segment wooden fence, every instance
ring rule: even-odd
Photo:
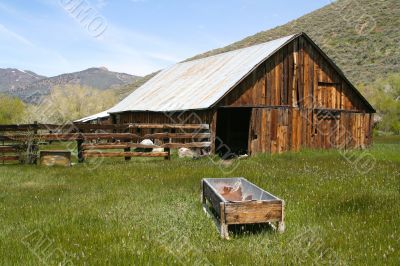
[[[77,141],[78,161],[81,162],[88,158],[99,157],[124,157],[127,161],[133,157],[163,157],[170,160],[171,154],[171,149],[188,148],[208,149],[211,145],[210,138],[209,125],[205,124],[130,124],[104,125],[78,124],[52,125],[54,124],[35,124],[26,125],[0,125],[0,141],[26,145],[34,147],[39,143],[57,141],[61,142],[70,141]],[[140,144],[140,142],[146,139],[152,140],[153,145]],[[152,149],[158,149],[154,153]],[[4,147],[4,151],[8,150]]]

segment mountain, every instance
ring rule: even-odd
[[[12,68],[2,69],[0,67],[0,92],[7,92],[13,90],[14,90],[19,87],[25,86],[39,80],[46,78],[45,76],[42,76],[30,71],[16,69]]]
[[[77,84],[90,87],[101,90],[114,89],[131,83],[138,79],[139,77],[123,73],[113,72],[103,67],[98,68],[90,68],[79,72],[69,73],[47,78],[38,76],[38,78],[28,80],[11,85],[7,83],[0,83],[0,87],[3,92],[16,96],[27,102],[34,103],[38,102],[43,96],[48,95],[51,89],[56,86],[61,86],[71,84]],[[33,73],[31,72],[26,72],[27,73]]]
[[[261,32],[225,47],[207,52],[189,59],[191,60],[237,49],[257,44],[300,32],[306,32],[343,71],[353,83],[368,83],[391,73],[400,71],[400,0],[338,0],[324,7],[281,26]]]

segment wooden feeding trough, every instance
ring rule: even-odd
[[[42,150],[41,152],[40,150],[40,163],[41,165],[50,166],[64,166],[68,167],[71,166],[71,153],[70,151],[56,150],[50,150],[46,151]]]
[[[285,231],[284,218],[284,201],[253,184],[244,178],[206,178],[201,181],[202,192],[201,197],[204,209],[208,214],[213,215],[217,222],[217,226],[220,231],[221,237],[227,239],[229,238],[228,229],[228,225],[270,223],[280,232]],[[210,204],[215,214],[209,209]]]

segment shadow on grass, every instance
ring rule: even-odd
[[[274,233],[277,231],[268,223],[265,223],[261,224],[254,224],[234,225],[229,225],[228,230],[229,230],[229,234],[237,238],[248,236],[250,236],[267,233]]]
[[[380,209],[382,205],[382,203],[368,194],[363,194],[365,195],[356,195],[351,198],[345,199],[343,199],[339,201],[333,206],[328,210],[332,214],[338,215],[342,214],[363,213],[369,212],[371,211]]]

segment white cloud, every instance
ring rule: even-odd
[[[149,52],[151,53],[146,53],[146,55],[152,58],[168,62],[175,63],[182,60],[183,58],[176,56],[172,54],[167,53]]]
[[[184,46],[150,34],[146,34],[114,25],[111,24],[101,39],[94,40],[112,56],[106,56],[111,61],[106,65],[110,68],[125,72],[143,75],[162,69],[172,64],[180,61],[192,54],[190,50]]]

